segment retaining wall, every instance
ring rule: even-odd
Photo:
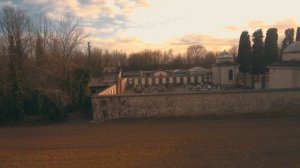
[[[96,96],[92,97],[93,109],[93,114],[94,120],[106,120],[122,118],[136,118],[159,117],[191,116],[220,115],[230,115],[235,114],[256,113],[283,112],[289,113],[290,112],[300,112],[300,89],[295,89],[291,90],[284,90],[236,91],[223,91],[219,92],[213,91],[206,92],[184,93],[150,94],[137,94],[106,96]]]

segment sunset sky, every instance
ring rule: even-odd
[[[96,46],[105,49],[115,49],[129,52],[139,51],[145,49],[158,49],[165,50],[172,49],[179,52],[184,52],[189,45],[194,45],[199,44],[210,50],[218,51],[227,49],[234,45],[238,45],[238,38],[243,30],[247,30],[252,34],[255,29],[263,28],[265,33],[267,28],[274,27],[278,28],[281,36],[285,28],[300,26],[299,2],[295,0],[276,1],[272,0],[253,0],[249,1],[243,0],[211,0],[207,1],[201,0],[0,0],[0,6],[7,5],[15,6],[33,13],[38,13],[43,12],[51,19],[58,20],[66,16],[74,16],[82,18],[82,22],[86,29],[90,34],[88,41],[92,41],[92,46]]]

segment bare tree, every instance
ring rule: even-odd
[[[79,46],[88,35],[88,34],[85,33],[84,28],[81,23],[81,19],[72,18],[68,18],[66,19],[61,19],[58,24],[57,23],[54,27],[54,31],[52,34],[51,38],[53,43],[55,43],[56,47],[58,48],[60,53],[65,59],[69,59],[71,57],[71,53]]]
[[[46,50],[49,38],[49,34],[50,30],[49,28],[51,24],[47,17],[43,14],[41,13],[34,17],[33,25],[34,23],[33,29],[35,41],[34,50],[34,54],[36,59],[36,63],[39,67],[43,66],[46,60]]]
[[[10,7],[4,7],[0,14],[0,31],[5,47],[5,52],[9,58],[9,66],[11,79],[11,83],[12,95],[14,107],[15,116],[17,119],[21,119],[25,117],[23,102],[22,76],[22,66],[24,61],[27,56],[28,52],[28,43],[30,43],[31,36],[30,27],[30,20],[28,16],[24,11]]]
[[[232,56],[234,57],[234,60],[236,60],[238,53],[238,47],[234,45],[235,46],[233,46],[229,49],[229,53],[233,55]]]
[[[201,59],[205,58],[206,50],[203,46],[199,45],[193,45],[189,47],[188,46],[187,53],[187,60],[188,64],[199,64],[201,60]]]
[[[80,23],[80,19],[69,18],[67,19],[63,19],[55,26],[54,39],[54,43],[56,43],[60,52],[59,54],[62,56],[63,72],[64,75],[66,75],[67,67],[68,62],[74,49],[79,46],[88,35],[84,32],[84,28]]]

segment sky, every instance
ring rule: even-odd
[[[247,30],[251,34],[257,29],[263,29],[265,34],[267,29],[273,27],[278,28],[280,37],[282,40],[285,28],[298,28],[300,22],[299,7],[300,3],[295,0],[276,1],[271,0],[185,0],[0,0],[0,6],[8,5],[17,7],[33,13],[43,13],[52,20],[59,20],[64,17],[74,16],[81,18],[82,23],[89,36],[87,40],[91,42],[92,47],[98,47],[104,49],[115,50],[119,50],[130,53],[140,51],[146,49],[172,50],[176,52],[185,52],[189,45],[203,45],[207,50],[216,51],[228,50],[233,46],[237,46],[240,35],[242,31]]]

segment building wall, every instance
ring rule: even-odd
[[[262,75],[243,74],[239,74],[238,79],[238,85],[244,88],[261,89],[269,89],[269,73]]]
[[[116,95],[117,93],[117,85],[113,85],[103,91],[98,94],[102,96],[109,95]]]
[[[237,65],[233,65],[219,66],[213,65],[212,70],[212,72],[213,84],[227,86],[231,87],[232,86],[236,86],[238,84],[238,80],[237,76],[239,72],[239,67]],[[233,79],[231,80],[229,80],[229,70],[233,70]]]
[[[169,74],[165,71],[156,71],[155,73],[154,71],[154,76],[167,76]]]
[[[122,78],[124,79],[120,79],[117,83],[117,84],[111,86],[99,93],[100,96],[106,96],[110,95],[123,94],[125,92],[127,85],[127,78]]]
[[[220,70],[221,72],[221,67],[217,66],[212,66],[212,82],[217,85],[220,85],[221,83],[221,75]]]
[[[144,85],[148,84],[152,85],[155,84],[159,85],[160,84],[172,84],[176,85],[189,84],[197,84],[208,83],[212,82],[212,78],[211,74],[208,74],[204,75],[179,75],[159,76],[141,77],[128,77],[128,85],[132,86],[133,85]]]
[[[272,88],[300,88],[300,67],[270,67],[270,78],[269,87]]]
[[[221,115],[226,115],[250,113],[287,112],[285,113],[294,112],[300,112],[300,89],[296,90],[275,90],[253,91],[237,91],[196,93],[166,94],[156,94],[111,96],[100,96],[92,97],[93,109],[93,114],[94,120],[106,120],[122,118],[137,118],[160,117],[189,116]]]
[[[216,59],[216,63],[229,62],[234,62],[234,58],[232,57],[226,57],[222,58],[218,58]]]

